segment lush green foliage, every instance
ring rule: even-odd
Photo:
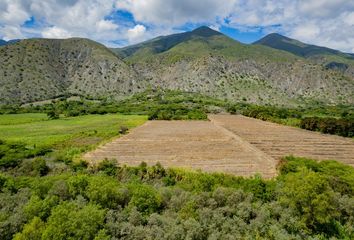
[[[137,167],[118,166],[115,160],[104,160],[96,166],[88,167],[88,163],[81,161],[71,161],[74,156],[78,156],[92,145],[119,134],[121,126],[133,127],[144,122],[147,117],[113,115],[72,117],[55,120],[48,120],[45,114],[28,114],[28,119],[23,115],[19,115],[18,124],[14,115],[4,115],[0,117],[1,127],[7,135],[7,140],[1,142],[3,157],[19,160],[15,167],[3,167],[0,174],[0,238],[5,240],[10,239],[195,239],[312,239],[352,239],[354,235],[354,168],[332,161],[318,162],[306,159],[289,157],[280,165],[280,174],[276,179],[266,180],[259,177],[247,178],[217,173],[207,173],[187,171],[180,169],[165,169],[159,164],[149,167],[144,163]],[[22,128],[21,138],[25,144],[14,144],[9,140],[18,138],[20,134],[14,130],[8,131],[12,127]],[[45,156],[38,157],[33,153],[34,149],[41,149],[47,145],[52,152],[40,154]],[[55,140],[56,134],[68,134],[65,143]],[[46,133],[53,137],[52,146],[48,140],[43,141]],[[37,125],[41,125],[41,132],[36,131]],[[77,128],[78,123],[82,126]]]
[[[259,106],[247,104],[229,104],[227,110],[233,114],[239,113],[249,117],[260,119],[266,121],[271,121],[277,123],[294,126],[313,131],[319,131],[323,133],[332,134],[348,137],[354,137],[354,108],[351,106],[316,106],[309,108],[287,109],[268,106]]]
[[[272,122],[299,127],[304,126],[305,129],[344,136],[352,136],[351,132],[354,116],[354,107],[341,105],[335,106],[328,106],[313,102],[305,106],[296,108],[282,108],[274,106],[260,106],[244,102],[242,103],[234,103],[224,100],[220,100],[194,93],[157,89],[150,89],[119,101],[109,99],[91,100],[76,97],[75,99],[65,98],[60,99],[41,105],[27,105],[26,107],[6,106],[0,109],[0,113],[13,113],[36,112],[47,113],[48,119],[56,119],[61,116],[78,116],[90,114],[103,114],[112,113],[148,115],[149,120],[206,120],[208,113],[229,112],[233,114],[242,114],[246,116]],[[323,130],[305,126],[302,122],[306,122],[308,117],[320,117],[325,119],[318,119],[321,123]],[[41,115],[35,116],[31,119],[24,118],[20,113],[17,121],[32,121],[43,120]],[[335,130],[324,127],[325,123],[333,121],[336,125]],[[10,119],[5,118],[0,120],[5,122],[5,124],[12,124]]]
[[[346,137],[354,137],[354,118],[350,119],[346,119],[326,118],[312,117],[308,117],[303,119],[302,118],[300,125],[301,128],[313,131],[319,131],[323,133],[334,134]]]
[[[102,99],[98,101],[85,99],[78,99],[72,100],[63,98],[44,104],[35,106],[31,105],[24,107],[6,106],[2,109],[0,109],[0,113],[16,113],[35,112],[46,113],[49,119],[57,119],[61,116],[72,117],[91,114],[105,114],[110,113],[133,114],[148,115],[150,120],[203,120],[207,119],[207,113],[222,111],[226,103],[223,101],[208,97],[195,93],[188,93],[179,91],[165,90],[156,89],[158,90],[148,90],[120,101],[116,101],[108,99]]]
[[[113,172],[106,169],[112,169],[113,162],[107,161],[100,166],[75,172],[37,177],[14,177],[2,175],[0,199],[1,215],[0,233],[1,239],[37,239],[205,239],[227,239],[231,238],[252,239],[352,239],[354,235],[354,168],[332,161],[324,161],[319,163],[311,160],[288,157],[280,167],[280,176],[273,180],[263,180],[257,177],[247,179],[223,174],[212,174],[174,169],[165,169],[160,165],[149,167],[144,164],[138,167],[115,166]]]
[[[0,168],[9,168],[18,166],[21,163],[22,159],[28,158],[32,158],[36,156],[42,156],[51,151],[50,149],[45,147],[27,146],[25,144],[21,143],[11,143],[0,140]],[[37,164],[40,169],[40,162],[39,165]],[[40,161],[41,160],[37,160],[37,162]]]
[[[76,117],[67,117],[56,120],[48,120],[45,114],[35,113],[31,114],[10,114],[0,115],[0,131],[2,140],[0,140],[0,168],[6,169],[20,167],[24,173],[33,173],[30,175],[44,175],[48,170],[44,158],[38,158],[32,161],[25,161],[23,165],[23,159],[26,159],[41,156],[51,157],[54,161],[71,162],[74,157],[88,150],[93,146],[103,141],[118,135],[126,133],[129,129],[145,122],[147,116],[137,116],[131,115],[127,116],[121,115],[112,115],[108,114],[104,116],[91,115]],[[15,170],[19,175],[19,168]],[[74,167],[80,168],[80,164]]]

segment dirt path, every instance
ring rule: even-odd
[[[121,164],[138,165],[143,161],[150,165],[160,162],[165,167],[181,167],[197,169],[210,172],[225,172],[243,176],[251,176],[258,173],[267,178],[275,176],[277,163],[281,157],[289,155],[300,156],[321,160],[334,159],[354,166],[354,141],[350,139],[322,134],[276,124],[245,117],[232,115],[209,115],[210,121],[150,121],[135,129],[130,133],[103,146],[92,152],[87,153],[84,158],[90,161],[96,162],[106,158],[115,159]]]
[[[289,155],[300,156],[320,160],[325,160],[334,159],[347,164],[354,166],[354,140],[352,139],[331,135],[327,135],[296,128],[263,121],[238,115],[210,115],[209,119],[216,124],[229,130],[262,151],[274,158],[279,159],[284,156]]]

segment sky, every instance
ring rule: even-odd
[[[109,47],[121,47],[147,40],[158,36],[187,31],[203,25],[208,26],[244,43],[251,43],[270,33],[275,32],[304,42],[336,49],[347,52],[354,53],[354,0],[0,0],[0,39],[6,40],[38,37],[49,38],[85,37],[102,43]]]

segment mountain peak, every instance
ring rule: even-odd
[[[308,58],[308,57],[317,56],[335,55],[349,59],[354,59],[352,55],[328,48],[309,44],[304,43],[295,39],[289,38],[285,36],[281,35],[277,33],[272,33],[267,35],[261,39],[253,43],[254,44],[262,45],[267,46],[272,48],[289,52],[298,56]]]
[[[209,27],[205,26],[202,26],[197,28],[190,32],[193,34],[204,37],[208,37],[216,35],[221,35],[223,34],[219,32],[214,30]]]
[[[267,45],[273,42],[278,41],[291,40],[293,40],[289,38],[282,35],[278,33],[271,33],[267,35],[252,44],[258,44]]]

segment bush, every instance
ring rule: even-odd
[[[100,209],[97,205],[91,204],[81,207],[74,203],[70,202],[64,202],[53,209],[52,213],[48,220],[46,228],[43,233],[42,239],[65,240],[88,239],[93,239],[99,231],[103,226],[104,221],[105,211]]]
[[[158,212],[160,208],[161,204],[161,197],[157,191],[153,188],[151,186],[140,184],[134,184],[129,186],[130,191],[132,192],[132,196],[128,206],[131,208],[136,206],[137,210],[145,215],[150,215],[151,213]]]
[[[99,171],[101,171],[110,176],[115,176],[117,174],[118,166],[117,160],[111,160],[105,159],[98,164],[97,169]]]
[[[49,171],[49,167],[46,165],[46,161],[42,158],[36,158],[35,160],[34,158],[32,165],[33,165],[33,169],[41,176],[42,176],[46,175]]]
[[[312,117],[308,117],[301,120],[300,127],[307,130],[315,131],[319,131],[323,133],[330,134],[335,134],[340,136],[349,137],[354,137],[354,119],[346,119],[326,118]]]
[[[59,119],[60,116],[58,112],[54,110],[51,110],[48,112],[47,113],[48,118],[52,120],[57,119]]]

